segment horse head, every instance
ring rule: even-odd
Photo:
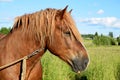
[[[66,62],[72,67],[73,71],[78,72],[80,72],[86,69],[87,65],[88,65],[89,59],[86,48],[85,47],[83,44],[82,39],[79,33],[71,16],[71,11],[69,12],[67,12],[67,7],[66,7],[62,10],[58,10],[60,11],[56,13],[55,16],[54,20],[55,20],[54,26],[55,26],[51,36],[53,37],[50,40],[48,36],[47,43],[47,47],[50,52],[59,57]]]

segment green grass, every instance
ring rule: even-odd
[[[66,64],[66,63],[55,56],[48,52],[46,52],[44,56],[42,58],[43,74],[43,80],[120,80],[120,46],[97,46],[93,45],[91,41],[89,40],[85,40],[85,42],[84,42],[87,48],[90,58],[90,63],[87,69],[83,72],[81,74],[77,74],[73,72],[68,64]]]
[[[71,80],[71,78],[72,78],[74,74],[71,70],[71,68],[67,65],[69,64],[67,64],[61,60],[57,57],[53,55],[49,52],[47,51],[43,57],[42,58],[43,73],[43,80]]]

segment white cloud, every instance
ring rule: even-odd
[[[94,18],[88,18],[80,19],[80,22],[85,23],[88,25],[96,25],[109,27],[120,28],[120,19],[119,19],[115,17],[110,17],[98,18],[92,17]]]
[[[0,2],[12,2],[14,0],[0,0]]]
[[[97,11],[97,14],[103,14],[105,12],[103,11],[105,10],[101,9]]]
[[[12,17],[8,17],[4,18],[1,18],[0,21],[13,21],[15,19]]]

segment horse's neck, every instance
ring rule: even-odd
[[[15,32],[11,33],[2,39],[0,41],[0,66],[10,63],[23,57],[31,53],[37,49],[41,48],[40,43],[36,41],[33,41],[30,37],[29,39],[25,39],[25,37],[27,37],[26,35],[22,35],[19,33],[13,33]],[[44,51],[44,50],[42,51],[38,54],[32,57],[27,60],[27,71],[26,75],[28,78],[30,74],[28,74],[32,72],[30,71],[34,71],[35,68],[34,67],[38,64],[36,63],[41,63],[37,61],[39,61],[41,56],[43,55]],[[20,71],[20,65],[17,65],[13,67],[14,71],[13,69],[12,72],[17,71],[18,74]],[[10,73],[11,72],[9,67],[7,72],[6,70],[6,73]]]
[[[29,37],[28,39],[27,36],[28,35],[22,35],[22,34],[18,32],[14,32],[9,35],[9,40],[8,38],[6,48],[7,54],[13,55],[12,56],[14,59],[15,60],[23,57],[31,53],[37,49],[41,48],[40,43],[36,41]],[[32,58],[31,60],[33,60],[33,63],[36,58],[41,58],[39,57],[43,55],[42,54],[45,52],[43,50],[40,54]],[[30,61],[29,64],[32,64]]]

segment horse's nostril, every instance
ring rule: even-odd
[[[84,67],[87,67],[87,65],[89,61],[88,59],[85,59],[84,63]]]

